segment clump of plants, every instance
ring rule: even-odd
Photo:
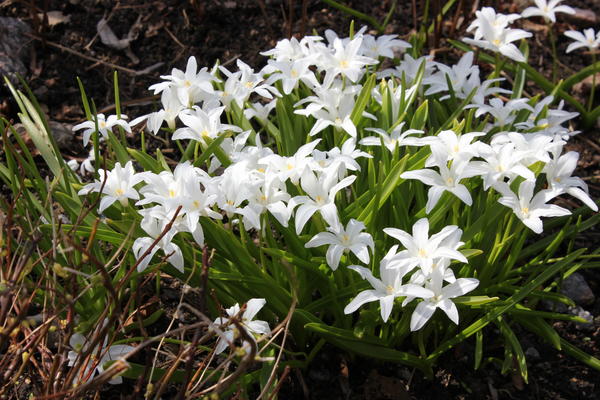
[[[54,381],[44,384],[44,395],[60,393],[68,397],[126,378],[149,398],[158,398],[175,383],[181,399],[240,391],[271,399],[290,368],[307,366],[326,342],[358,355],[409,365],[430,376],[440,356],[465,340],[474,341],[474,368],[485,362],[499,362],[504,373],[515,369],[527,380],[527,362],[515,327],[526,329],[592,367],[600,369],[600,361],[569,344],[552,327],[551,320],[582,321],[581,317],[538,309],[541,299],[572,305],[573,301],[559,292],[560,281],[581,268],[596,264],[597,250],[574,248],[574,237],[598,222],[598,207],[582,179],[573,176],[579,154],[563,149],[575,132],[570,124],[579,114],[564,109],[565,99],[589,120],[600,112],[579,104],[566,93],[570,86],[596,70],[596,66],[554,85],[527,64],[527,32],[510,27],[520,15],[504,15],[484,7],[468,30],[474,36],[454,45],[465,52],[455,65],[446,65],[422,54],[418,35],[405,42],[394,35],[371,36],[364,28],[343,38],[328,30],[324,36],[285,39],[264,53],[268,64],[258,71],[238,59],[236,67],[199,68],[194,57],[149,88],[161,98],[155,112],[130,119],[121,112],[115,73],[115,115],[101,115],[80,86],[87,120],[74,127],[89,150],[89,158],[81,163],[63,161],[34,99],[9,85],[21,109],[21,121],[48,167],[43,171],[8,120],[1,123],[5,153],[0,175],[12,194],[3,204],[10,221],[3,240],[5,245],[1,297],[14,308],[3,308],[0,336],[0,365],[11,365],[11,373],[31,364]],[[148,306],[148,291],[159,297],[163,282],[175,278],[183,289],[177,306],[180,327],[153,328],[165,311]],[[503,358],[485,357],[486,326],[495,325],[505,349]],[[176,161],[147,146],[150,137],[158,137],[178,150]],[[526,81],[534,80],[546,96],[523,97]],[[569,33],[577,42],[568,49],[600,46],[592,32],[588,41]],[[584,206],[574,210],[557,205],[556,198],[573,197]],[[485,77],[476,60],[493,62],[495,69]],[[51,343],[42,335],[58,329],[65,333]],[[15,225],[33,241],[13,235]],[[474,54],[467,43],[487,50]],[[20,356],[8,358],[7,347]],[[27,297],[26,308],[15,300]],[[63,360],[50,362],[54,353]]]

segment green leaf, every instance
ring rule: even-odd
[[[600,360],[585,352],[573,345],[564,339],[562,337],[560,340],[563,350],[568,354],[582,362],[587,365],[597,370],[600,370]]]
[[[497,321],[497,324],[506,341],[509,343],[517,360],[517,361],[521,375],[526,383],[528,382],[528,376],[526,358],[519,341],[513,331],[505,320],[499,317]]]
[[[226,167],[231,164],[231,162],[223,151],[220,146],[223,141],[226,137],[230,136],[230,132],[224,132],[211,142],[198,158],[194,162],[194,166],[198,167],[202,165],[211,155],[215,154],[223,166]]]
[[[476,340],[474,358],[474,369],[476,370],[480,368],[482,358],[483,350],[483,331],[480,330],[475,334]]]
[[[378,212],[380,207],[384,204],[391,194],[394,189],[403,181],[400,176],[405,171],[409,156],[408,154],[400,160],[392,169],[388,174],[383,182],[379,184],[376,190],[381,191],[381,195],[379,196],[372,197],[373,190],[369,191],[369,194],[372,198],[366,207],[361,212],[357,219],[368,225],[373,217],[374,213]],[[356,210],[360,212],[360,209]]]
[[[542,338],[558,350],[561,350],[561,342],[559,334],[554,329],[554,328],[543,319],[535,316],[529,316],[517,314],[512,314],[510,317],[526,329]]]
[[[131,148],[127,148],[128,153],[140,164],[145,171],[150,171],[157,174],[164,170],[156,159],[141,151]]]
[[[360,355],[387,361],[397,362],[417,368],[429,376],[432,375],[431,365],[425,360],[414,355],[389,348],[383,340],[376,337],[364,337],[360,338],[355,336],[353,331],[329,326],[321,323],[309,323],[305,325],[306,329],[315,333],[335,345],[346,350]]]
[[[504,305],[493,309],[470,325],[454,337],[443,342],[435,351],[428,356],[428,360],[434,360],[443,353],[485,327],[488,324],[514,307],[519,302],[525,298],[531,291],[540,286],[547,280],[561,270],[569,265],[581,254],[586,250],[581,249],[572,253],[561,261],[549,267],[533,279],[523,286],[521,290],[507,299]]]
[[[428,100],[425,100],[416,110],[410,123],[410,129],[423,130],[428,117],[428,111],[429,109],[428,104]]]
[[[362,115],[371,98],[371,94],[373,89],[375,85],[376,78],[376,74],[371,74],[365,83],[355,103],[355,105],[350,117],[355,126],[358,126],[361,121],[363,117]]]
[[[453,299],[454,304],[461,304],[470,306],[486,304],[500,300],[498,297],[478,296],[462,296]]]

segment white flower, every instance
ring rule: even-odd
[[[495,187],[500,184],[504,183],[504,178],[508,177],[510,181],[518,176],[520,176],[527,180],[535,181],[535,177],[534,173],[521,163],[523,152],[516,152],[514,143],[510,142],[497,146],[490,146],[483,143],[479,143],[480,156],[486,161],[475,161],[470,164],[478,171],[478,175],[482,177],[484,185],[484,190],[487,190],[490,186]]]
[[[495,119],[495,123],[488,127],[497,126],[507,126],[513,123],[519,111],[526,110],[533,112],[533,108],[528,103],[528,99],[524,98],[510,100],[505,103],[499,98],[496,97],[489,100],[489,105],[481,104],[474,105],[477,109],[475,116],[478,117],[487,113],[491,114]]]
[[[569,53],[574,50],[579,48],[586,47],[591,51],[597,49],[600,45],[600,31],[597,33],[595,33],[593,28],[583,30],[583,34],[578,31],[570,30],[565,32],[565,36],[566,36],[576,41],[570,44],[567,48],[566,53]]]
[[[310,155],[321,140],[322,139],[318,139],[300,147],[293,156],[285,157],[275,154],[269,155],[259,160],[259,163],[270,165],[277,173],[281,181],[284,182],[289,179],[293,184],[297,184],[300,178],[300,176],[308,165],[310,165],[313,160]]]
[[[401,178],[418,180],[427,185],[431,186],[428,192],[428,200],[426,206],[426,213],[429,213],[436,205],[445,191],[449,191],[470,207],[472,203],[471,195],[466,186],[459,182],[463,179],[479,175],[480,171],[473,167],[472,163],[458,159],[453,161],[449,169],[446,160],[447,156],[443,150],[432,146],[432,154],[435,161],[433,164],[439,168],[439,173],[431,169],[424,169],[408,171],[401,174]]]
[[[286,95],[290,94],[294,88],[298,86],[299,81],[302,81],[314,87],[319,85],[313,72],[308,68],[313,64],[313,60],[307,58],[291,61],[270,61],[268,64],[280,72],[273,73],[269,78],[267,82],[272,83],[280,80],[282,85],[283,91]]]
[[[257,320],[253,320],[256,315],[263,307],[266,303],[265,298],[252,298],[246,304],[246,310],[242,313],[240,323],[244,329],[246,329],[250,335],[270,335],[271,331],[269,325],[266,321]],[[215,353],[219,354],[225,350],[235,339],[239,337],[239,332],[234,324],[230,324],[225,331],[219,333],[219,340],[215,349]],[[240,306],[236,303],[235,305],[225,310],[229,317],[219,317],[214,322],[215,325],[224,325],[228,323],[230,319],[236,316],[240,313]]]
[[[74,350],[69,351],[67,356],[68,360],[68,366],[74,366],[77,359],[80,353],[85,351],[90,355],[89,359],[83,361],[83,371],[77,374],[76,378],[76,382],[86,381],[94,377],[96,373],[102,374],[105,369],[104,365],[109,361],[118,360],[136,348],[128,345],[117,345],[107,346],[108,338],[105,338],[103,345],[99,345],[91,351],[89,351],[90,344],[86,337],[78,333],[74,333],[69,340],[69,345]],[[109,384],[122,384],[122,377],[116,376],[109,381]],[[99,354],[100,358],[96,358]]]
[[[509,23],[520,17],[519,15],[510,15],[496,14],[492,8],[485,7],[481,10],[476,12],[477,18],[466,31],[476,30],[473,39],[467,38],[462,39],[467,43],[493,51],[498,52],[518,62],[525,62],[525,57],[520,51],[512,42],[532,36],[532,33],[517,29],[508,28]]]
[[[543,17],[547,21],[556,22],[556,13],[560,13],[575,14],[575,10],[569,6],[563,5],[558,4],[563,0],[550,0],[549,2],[546,0],[534,0],[536,5],[535,7],[529,7],[524,10],[520,15],[524,18],[528,18],[534,16],[539,16]]]
[[[514,194],[506,184],[496,188],[501,192],[503,197],[499,199],[500,203],[508,207],[512,208],[516,216],[529,228],[538,234],[543,232],[543,224],[540,217],[549,217],[570,215],[569,211],[559,206],[545,203],[553,197],[553,193],[546,190],[542,190],[534,195],[535,182],[526,180],[519,185],[518,196]]]
[[[115,115],[110,115],[107,119],[104,114],[100,113],[96,117],[91,117],[93,119],[76,125],[71,129],[74,131],[85,129],[83,133],[83,145],[86,146],[93,132],[96,132],[96,123],[97,125],[98,133],[100,133],[105,140],[107,138],[109,129],[111,131],[114,126],[120,126],[129,133],[131,133],[130,125],[126,122],[127,116],[122,114],[120,119]]]
[[[589,196],[586,183],[580,178],[571,176],[577,166],[577,162],[579,158],[579,153],[571,151],[553,160],[545,165],[543,172],[545,173],[553,195],[559,195],[563,193],[567,193],[579,199],[594,211],[598,211],[598,207]]]
[[[222,103],[229,107],[232,101],[235,101],[238,106],[242,109],[244,104],[249,98],[252,93],[256,93],[268,99],[273,99],[273,94],[279,95],[278,90],[264,81],[262,73],[255,73],[252,68],[238,58],[236,63],[238,68],[237,72],[232,73],[223,66],[219,66],[220,71],[227,76],[223,91],[216,91]]]
[[[394,58],[394,49],[404,50],[412,47],[408,42],[398,39],[397,40],[397,35],[383,35],[376,37],[365,33],[361,46],[361,51],[364,56],[376,59],[381,56],[381,57]]]
[[[141,272],[146,269],[154,254],[161,248],[166,256],[168,255],[167,261],[179,271],[183,273],[184,269],[184,262],[183,255],[180,248],[175,244],[171,242],[173,236],[177,233],[175,229],[171,228],[157,243],[150,251],[149,254],[139,261],[136,271]],[[132,250],[136,259],[139,260],[142,256],[150,247],[163,231],[170,220],[166,219],[170,216],[165,214],[163,218],[157,218],[149,213],[146,214],[142,220],[140,225],[150,237],[145,237],[137,238],[132,246]]]
[[[379,301],[381,310],[381,316],[384,322],[387,322],[393,307],[394,299],[397,297],[407,296],[423,298],[427,298],[433,295],[432,291],[411,283],[403,284],[401,279],[413,268],[404,266],[398,267],[393,265],[393,259],[398,245],[392,247],[384,258],[380,261],[380,273],[381,279],[375,278],[370,269],[355,265],[347,267],[358,273],[372,285],[373,289],[360,292],[344,309],[344,314],[351,314],[364,304],[370,302]]]
[[[102,169],[98,170],[101,179],[87,185],[78,192],[78,195],[85,195],[91,192],[101,192],[105,195],[100,202],[98,213],[101,213],[117,200],[125,207],[128,203],[128,199],[139,200],[139,195],[134,186],[143,180],[143,174],[135,174],[131,160],[123,168],[118,161],[112,170],[108,172]]]
[[[420,302],[415,309],[411,317],[410,328],[412,332],[421,329],[431,317],[437,308],[442,309],[450,319],[457,325],[459,321],[458,311],[455,304],[450,299],[461,296],[475,289],[480,282],[474,278],[460,278],[446,286],[442,287],[445,272],[443,268],[437,268],[432,271],[430,280],[425,286],[432,291],[434,295]]]
[[[350,219],[345,230],[341,225],[326,228],[330,232],[322,232],[314,236],[310,241],[306,243],[305,247],[309,248],[322,246],[327,244],[329,246],[326,254],[327,264],[335,271],[338,267],[341,257],[344,252],[352,252],[358,257],[361,262],[368,264],[370,260],[368,248],[370,247],[372,252],[374,251],[374,243],[371,235],[366,232],[362,232],[366,228],[363,223],[354,219]]]
[[[406,53],[400,64],[393,69],[387,69],[376,74],[379,78],[393,76],[405,80],[405,85],[411,85],[416,78],[418,72],[423,64],[425,64],[424,78],[429,77],[435,70],[435,66],[432,56],[423,56],[415,59]]]
[[[381,146],[382,143],[389,151],[393,153],[396,147],[405,146],[421,146],[433,142],[428,138],[414,138],[409,135],[419,135],[425,133],[421,130],[411,129],[401,132],[406,122],[402,122],[393,128],[392,132],[389,134],[385,131],[379,128],[367,128],[364,130],[374,132],[380,135],[380,138],[371,136],[361,139],[359,144],[367,146]]]
[[[251,186],[248,190],[249,191],[248,200],[248,205],[238,212],[244,216],[244,223],[248,227],[261,228],[260,215],[268,211],[273,215],[282,226],[287,227],[289,219],[291,218],[291,211],[285,203],[289,201],[290,196],[285,189],[285,187],[276,175],[267,175],[260,185]]]
[[[175,93],[180,103],[186,107],[191,107],[196,103],[201,100],[206,93],[210,94],[215,93],[211,82],[215,81],[218,82],[218,79],[209,72],[206,67],[202,68],[198,72],[196,58],[192,55],[188,60],[185,72],[175,68],[172,71],[171,75],[162,75],[161,78],[167,81],[155,84],[149,87],[150,90],[154,90],[154,95],[170,88]]]
[[[296,205],[300,204],[300,207],[296,210],[295,217],[296,233],[300,234],[305,224],[316,211],[319,211],[324,220],[331,226],[338,224],[338,219],[337,208],[334,201],[337,192],[353,183],[357,176],[349,176],[338,182],[338,173],[337,168],[331,168],[325,171],[317,178],[314,173],[307,167],[303,172],[300,183],[303,190],[309,196],[297,196],[291,199],[288,206],[293,209]]]
[[[360,150],[356,149],[356,143],[354,138],[349,138],[343,143],[341,148],[335,147],[327,152],[327,158],[331,167],[340,167],[338,168],[340,180],[345,177],[347,170],[356,171],[360,171],[360,166],[356,160],[359,157],[371,158],[373,157],[369,154]],[[317,151],[316,149],[313,154]]]
[[[156,135],[166,120],[169,129],[174,130],[176,127],[176,119],[181,112],[186,108],[180,101],[176,91],[166,88],[161,95],[161,101],[163,108],[158,111],[137,118],[131,121],[130,125],[134,126],[147,119],[147,128]]]
[[[456,249],[464,243],[455,241],[463,233],[457,226],[453,225],[447,226],[437,233],[429,237],[429,222],[427,218],[422,218],[416,222],[413,226],[411,235],[404,231],[396,228],[385,228],[384,231],[387,235],[391,236],[400,241],[406,249],[398,253],[394,258],[395,261],[401,261],[403,265],[407,265],[412,268],[418,265],[427,276],[431,271],[435,259],[445,258],[457,260],[464,263],[468,262],[465,256]]]
[[[244,116],[248,119],[254,118],[264,124],[268,122],[268,117],[271,112],[276,106],[276,99],[275,99],[264,105],[258,102],[256,103],[252,103],[249,108],[244,110]]]
[[[323,86],[329,87],[336,75],[341,74],[346,77],[352,82],[357,82],[362,75],[364,66],[369,65],[377,64],[378,61],[369,57],[359,55],[359,51],[363,39],[361,35],[357,35],[354,39],[345,44],[339,38],[335,38],[333,42],[333,52],[328,49],[322,53],[322,59],[321,66],[326,72]]]
[[[221,123],[221,116],[225,107],[219,107],[206,111],[196,106],[193,111],[185,113],[180,113],[179,117],[186,126],[186,128],[180,128],[175,131],[172,137],[172,140],[189,139],[205,143],[207,139],[216,139],[220,133],[229,130],[236,132],[241,132],[240,128],[236,126]]]
[[[469,161],[470,159],[479,155],[475,144],[471,144],[474,138],[484,136],[486,132],[472,132],[463,134],[459,136],[452,130],[440,131],[439,135],[426,138],[431,147],[436,149],[426,161],[425,166],[430,167],[436,165],[434,154],[447,155],[446,161],[458,160]]]
[[[504,80],[501,78],[487,80],[482,83],[480,77],[479,67],[473,64],[474,52],[467,52],[461,58],[458,63],[450,67],[441,63],[435,63],[438,72],[423,80],[423,83],[430,86],[424,94],[429,95],[444,92],[450,92],[451,88],[455,97],[461,99],[466,99],[475,89],[475,93],[472,98],[472,103],[483,103],[486,97],[494,94],[501,93],[510,94],[510,91],[491,84]],[[450,93],[440,97],[440,100],[445,100],[451,98]]]
[[[310,96],[303,99],[294,105],[297,106],[305,103],[309,103],[305,109],[295,110],[293,113],[308,116],[312,116],[317,120],[309,133],[310,137],[315,135],[329,126],[344,130],[353,138],[357,137],[356,127],[350,117],[355,105],[355,96],[360,87],[354,86],[342,88],[341,82],[337,82],[331,87],[320,87],[315,89],[316,96]]]

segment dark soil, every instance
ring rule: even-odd
[[[80,78],[99,111],[113,110],[113,73],[115,65],[126,69],[119,69],[120,96],[126,115],[137,116],[152,109],[155,100],[147,88],[174,67],[183,69],[188,56],[195,55],[200,66],[212,66],[216,61],[229,66],[238,58],[258,69],[266,60],[258,53],[274,46],[278,39],[332,29],[343,35],[353,18],[316,0],[297,1],[269,0],[199,0],[129,1],[83,0],[15,1],[0,1],[0,16],[18,17],[32,28],[32,34],[23,38],[23,45],[31,45],[25,60],[29,73],[24,77],[48,113],[51,120],[69,124],[81,122],[83,117],[76,77]],[[492,359],[474,372],[472,340],[441,359],[433,380],[426,380],[421,373],[401,366],[354,358],[332,347],[325,347],[308,370],[291,372],[281,390],[281,398],[374,399],[600,399],[600,373],[557,351],[527,332],[519,332],[524,351],[529,351],[529,383],[525,385],[517,375],[501,375],[499,366]],[[600,3],[596,0],[568,0],[567,4],[588,11],[597,18],[596,22],[578,18],[560,18],[555,28],[561,64],[558,75],[563,78],[591,63],[591,55],[580,52],[564,55],[568,40],[561,34],[566,30],[597,26],[600,19]],[[600,197],[600,145],[596,129],[576,136],[570,145],[582,155],[578,175],[588,182],[594,198]],[[442,38],[449,35],[459,39],[472,19],[471,2],[461,1],[463,12],[454,16],[452,10],[429,40],[429,49],[442,61],[458,59],[459,54],[451,49]],[[585,308],[597,317],[595,323],[583,331],[568,323],[554,324],[561,336],[595,357],[600,357],[600,295],[595,303]],[[526,29],[533,31],[537,38],[531,41],[531,61],[546,77],[551,75],[551,52],[547,41],[547,29],[541,20],[526,23]],[[137,38],[131,42],[131,52],[139,59],[137,63],[123,52],[106,47],[97,36],[96,25],[103,16],[119,38],[125,37],[137,20]],[[385,32],[405,36],[416,28],[410,0],[400,0]],[[382,21],[392,4],[392,0],[374,1],[351,0],[343,2]],[[517,12],[523,9],[525,1],[481,1],[481,5],[494,4],[500,12]],[[8,99],[7,91],[0,87],[0,114],[16,120],[16,107]],[[64,147],[66,157],[85,157],[79,136],[72,138]],[[600,273],[596,270],[588,270],[582,272],[594,291],[600,294]],[[59,11],[71,20],[51,26],[44,16],[44,11]],[[600,241],[596,231],[581,238],[581,246],[597,248]],[[111,389],[105,398],[124,398],[127,389]],[[489,349],[487,356],[503,358],[503,349]],[[423,1],[417,0],[416,16],[421,16]],[[492,327],[485,330],[486,338],[496,336]],[[439,1],[432,0],[432,14],[436,11]]]

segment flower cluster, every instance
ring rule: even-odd
[[[543,231],[542,217],[569,215],[567,209],[548,203],[558,195],[570,194],[597,211],[583,180],[572,176],[578,156],[575,152],[562,153],[567,140],[575,133],[564,124],[578,114],[564,111],[562,103],[552,109],[553,96],[538,101],[525,98],[502,99],[513,92],[500,86],[502,79],[482,80],[472,52],[467,53],[454,65],[445,65],[428,57],[414,58],[406,54],[397,66],[376,73],[380,81],[365,92],[364,77],[375,72],[381,58],[396,56],[410,45],[392,35],[374,37],[361,30],[351,38],[341,38],[329,31],[325,36],[285,39],[263,54],[272,57],[259,72],[239,60],[235,72],[223,67],[201,70],[192,56],[185,71],[175,69],[150,89],[161,94],[161,109],[127,123],[122,119],[101,116],[75,127],[84,129],[84,144],[96,129],[103,135],[116,124],[126,130],[145,121],[147,130],[157,134],[162,129],[172,134],[172,140],[187,141],[192,149],[213,149],[206,164],[183,161],[171,171],[135,173],[132,163],[116,164],[111,171],[99,170],[100,179],[84,187],[79,193],[101,192],[100,214],[113,206],[130,207],[129,200],[133,200],[147,236],[136,238],[132,248],[139,272],[146,270],[157,250],[162,250],[168,263],[183,274],[186,265],[179,233],[189,233],[200,247],[205,243],[203,220],[220,220],[259,235],[273,228],[292,228],[309,250],[327,245],[324,262],[337,274],[341,264],[360,274],[374,288],[360,292],[344,309],[349,314],[368,302],[379,301],[384,322],[390,317],[395,299],[402,298],[402,307],[419,298],[409,328],[420,330],[439,307],[457,324],[458,312],[452,299],[474,290],[480,282],[474,277],[457,277],[450,263],[468,261],[460,251],[462,230],[451,224],[429,237],[429,225],[446,191],[459,207],[482,207],[471,193],[488,191],[488,197],[512,210],[516,218],[537,234]],[[374,238],[384,236],[364,222],[350,217],[341,205],[357,200],[359,183],[378,178],[363,171],[369,165],[398,162],[399,154],[417,154],[422,158],[410,162],[410,169],[400,171],[398,179],[427,187],[427,203],[418,205],[413,214],[429,215],[415,222],[411,234],[393,227],[382,232],[402,242],[403,251],[396,245],[384,252]],[[531,34],[507,27],[521,16],[503,15],[484,7],[468,30],[474,32],[474,38],[464,40],[521,62],[525,59],[513,42]],[[464,109],[475,121],[466,129],[464,121],[440,130],[415,128],[405,117],[411,102],[420,94],[438,102],[471,99]],[[253,298],[241,319],[251,332],[268,334],[268,325],[251,320],[265,302]],[[293,117],[306,126],[305,138],[293,138],[283,147],[281,137],[288,134],[281,122]],[[220,336],[219,351],[236,336],[231,329]],[[369,266],[375,256],[386,253],[379,261],[379,278]],[[283,101],[290,105],[289,114],[282,116]],[[230,318],[239,312],[237,305],[227,311]],[[382,123],[384,109],[390,109],[387,123]],[[558,7],[553,12],[567,11]]]

